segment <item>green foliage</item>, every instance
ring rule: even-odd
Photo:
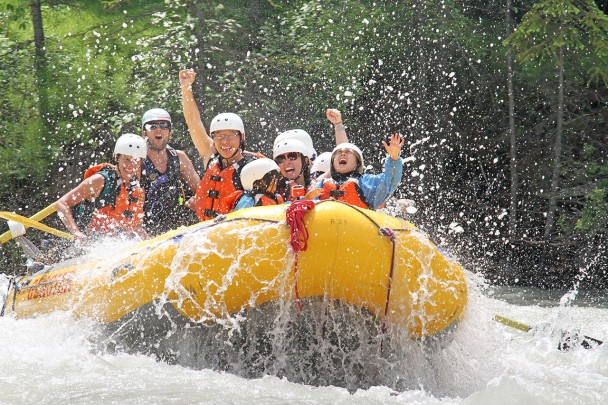
[[[592,236],[600,232],[606,233],[608,226],[608,199],[606,193],[608,182],[604,181],[602,187],[594,188],[586,197],[586,203],[579,219],[576,224],[576,228],[587,232]]]
[[[608,16],[601,12],[593,0],[545,0],[537,3],[525,14],[521,23],[505,42],[512,46],[518,58],[523,62],[539,61],[554,64],[558,57],[560,49],[567,50],[577,62],[586,67],[588,82],[601,82],[608,86],[608,44],[606,40],[606,34],[608,30]]]
[[[546,188],[546,174],[551,161],[546,142],[554,124],[555,67],[558,50],[564,48],[567,85],[564,156],[572,157],[563,164],[560,180],[571,190],[597,188],[583,200],[580,191],[561,207],[562,241],[575,231],[587,237],[605,226],[605,186],[597,180],[608,177],[605,142],[608,47],[606,18],[590,0],[542,0],[531,6],[526,2],[513,0],[515,22],[524,15],[516,31],[505,41],[504,1],[402,0],[388,2],[329,0],[240,0],[44,1],[43,6],[47,60],[46,85],[40,90],[31,68],[34,64],[33,35],[28,1],[8,0],[0,4],[0,98],[0,206],[46,206],[45,193],[52,189],[47,173],[61,161],[83,165],[122,132],[138,132],[141,113],[157,105],[172,112],[178,146],[191,147],[180,112],[181,107],[177,73],[191,67],[198,73],[194,88],[204,122],[219,112],[234,111],[244,116],[248,148],[268,154],[276,132],[301,127],[312,133],[318,152],[331,148],[335,139],[323,111],[334,106],[342,111],[350,139],[362,146],[368,162],[377,168],[384,153],[380,140],[390,131],[403,133],[407,139],[405,179],[396,196],[413,198],[425,207],[416,218],[443,238],[452,219],[469,227],[468,242],[474,255],[501,244],[502,221],[494,219],[508,201],[508,165],[505,45],[512,46],[521,63],[515,70],[517,146],[523,240],[534,237],[546,200],[537,190]],[[39,98],[46,93],[48,121],[40,119]],[[74,146],[83,156],[69,155]]]

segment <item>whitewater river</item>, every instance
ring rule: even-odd
[[[561,330],[575,331],[608,342],[608,310],[605,297],[583,297],[582,292],[568,306],[559,304],[560,294],[545,295],[530,289],[508,289],[492,290],[481,286],[480,279],[469,274],[471,294],[466,318],[450,345],[433,353],[429,361],[412,365],[423,378],[419,386],[399,391],[380,384],[365,389],[351,390],[330,386],[318,387],[295,383],[273,376],[251,379],[205,369],[195,369],[164,363],[143,355],[109,354],[93,350],[92,340],[96,332],[96,326],[84,320],[70,320],[63,314],[55,314],[34,319],[18,320],[8,317],[0,318],[0,404],[236,404],[556,404],[608,404],[608,343],[587,351],[579,347],[566,352],[556,350]],[[492,321],[495,313],[535,326],[532,331],[525,333]],[[0,275],[0,291],[5,294],[7,279]]]

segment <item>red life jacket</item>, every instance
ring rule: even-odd
[[[137,229],[143,226],[145,192],[142,187],[136,186],[130,190],[126,187],[124,181],[113,183],[114,189],[109,192],[115,194],[115,198],[106,205],[97,208],[93,211],[91,219],[86,228],[86,232],[94,232],[106,234],[115,234],[123,232],[132,233]],[[107,172],[116,170],[114,166],[107,164],[102,164],[89,168],[85,173],[85,179],[103,169]],[[108,181],[106,176],[103,177]]]
[[[322,187],[324,192],[319,196],[320,200],[330,199],[330,198],[363,208],[370,209],[370,206],[365,197],[356,179],[348,179],[339,185],[334,179],[324,179]]]
[[[215,217],[221,214],[226,214],[234,210],[235,203],[238,196],[234,195],[235,191],[242,190],[242,185],[240,179],[240,171],[246,164],[256,158],[249,154],[244,155],[243,159],[222,169],[220,165],[219,158],[214,158],[210,163],[203,178],[197,187],[196,196],[196,212],[199,220],[204,221]]]

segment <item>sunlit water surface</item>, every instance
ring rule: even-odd
[[[364,389],[352,390],[331,386],[320,387],[294,383],[274,376],[250,379],[207,369],[196,369],[160,362],[150,356],[99,351],[94,344],[99,329],[91,321],[70,319],[66,314],[58,313],[33,319],[0,318],[0,404],[216,404],[284,403],[353,404],[601,404],[608,403],[608,344],[589,350],[578,347],[566,352],[556,350],[561,331],[575,331],[608,342],[608,307],[602,294],[579,294],[573,299],[563,299],[564,293],[544,293],[538,290],[516,288],[488,289],[478,276],[468,273],[470,290],[470,302],[465,318],[450,344],[427,355],[424,361],[411,365],[421,377],[417,386],[398,391],[383,384]],[[534,326],[533,330],[526,333],[502,325],[492,320],[496,313]],[[0,299],[6,294],[8,279],[0,274]]]

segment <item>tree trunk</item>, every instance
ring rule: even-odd
[[[556,135],[554,147],[554,154],[550,194],[544,236],[545,245],[549,243],[555,220],[555,214],[557,202],[557,194],[559,186],[560,168],[560,159],[562,148],[563,122],[564,100],[564,66],[563,45],[559,50],[559,55],[558,68],[559,72],[557,122]]]
[[[41,0],[32,0],[30,4],[34,35],[35,53],[35,60],[34,67],[38,90],[39,112],[41,120],[47,131],[51,129],[51,123],[49,119],[48,112],[47,75],[47,66],[45,42],[41,5]]]
[[[509,237],[514,239],[515,235],[517,218],[517,205],[518,201],[517,197],[518,191],[517,156],[516,130],[515,128],[514,105],[513,74],[513,58],[511,46],[509,45],[506,50],[507,54],[507,84],[509,107],[509,127],[510,149],[510,167],[511,177],[510,198],[509,221]],[[507,0],[506,5],[506,37],[508,38],[512,30],[511,5],[511,0]]]

